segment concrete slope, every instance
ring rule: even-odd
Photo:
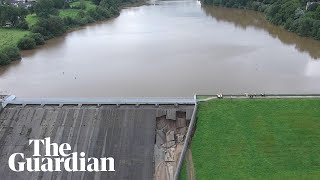
[[[0,118],[0,171],[1,179],[108,179],[133,179],[131,180],[153,179],[154,167],[153,159],[154,153],[155,130],[156,122],[156,108],[153,106],[147,106],[143,108],[132,106],[124,106],[118,107],[109,105],[107,106],[96,106],[92,105],[77,107],[79,106],[44,106],[36,105],[28,106],[14,105],[9,105],[1,111]],[[115,172],[105,172],[101,173],[95,172],[76,172],[72,173],[60,172],[28,172],[26,171],[17,173],[9,169],[8,164],[8,158],[13,153],[24,153],[26,157],[31,157],[34,151],[33,146],[29,146],[28,139],[41,139],[49,136],[53,142],[61,144],[68,143],[72,146],[72,152],[85,152],[88,157],[113,157],[115,160]],[[41,151],[44,155],[44,149],[41,145]]]

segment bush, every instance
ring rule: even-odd
[[[97,20],[101,20],[102,19],[102,15],[96,12],[98,11],[95,9],[91,9],[89,10],[88,11],[88,15],[94,19]]]
[[[62,8],[67,9],[71,8],[70,3],[71,2],[65,1],[64,6],[64,7]]]
[[[313,23],[312,27],[311,32],[310,32],[312,37],[316,37],[314,38],[317,39],[317,35],[320,28],[320,20],[314,20]]]
[[[18,45],[19,48],[23,50],[34,49],[36,47],[36,43],[34,39],[30,37],[26,36],[19,40]]]
[[[66,0],[53,0],[53,2],[54,8],[58,9],[62,9],[64,7],[65,1]]]
[[[0,52],[3,53],[9,58],[9,60],[13,61],[16,60],[20,60],[21,58],[20,52],[18,48],[16,47],[7,47],[5,48]]]
[[[108,18],[112,17],[113,14],[112,13],[110,10],[103,8],[98,6],[97,8],[96,6],[96,13],[101,14],[101,16],[105,17],[103,18]]]
[[[85,16],[81,18],[79,17],[73,18],[69,17],[65,17],[63,18],[64,24],[65,26],[70,27],[77,26],[81,26],[86,25],[86,24],[95,22],[95,21],[92,17],[88,16]]]
[[[83,18],[79,19],[78,23],[79,23],[80,26],[83,26],[89,23],[87,18]]]
[[[5,65],[10,64],[11,61],[10,61],[9,57],[5,54],[1,52],[0,53],[0,65]]]
[[[78,13],[78,15],[80,18],[84,18],[86,16],[86,12],[84,10],[80,10]]]
[[[63,34],[65,31],[65,29],[63,19],[57,16],[51,16],[50,18],[46,19],[40,19],[39,21],[39,25],[44,28],[51,34],[54,36],[58,36]]]
[[[64,17],[63,20],[65,26],[70,26],[68,27],[72,26],[77,25],[77,21],[73,18],[68,16],[66,17]]]
[[[23,20],[19,22],[16,26],[17,28],[26,30],[30,28],[29,27],[28,24],[26,20]]]
[[[79,3],[71,6],[72,9],[82,9],[82,10],[86,9],[86,4],[84,2],[80,1]]]
[[[47,36],[47,32],[46,29],[38,25],[34,25],[31,29],[31,32],[35,33],[39,33],[43,35],[43,36]]]
[[[44,45],[45,43],[45,41],[43,35],[42,35],[39,33],[32,33],[30,36],[31,38],[35,40],[37,46],[38,45]]]
[[[88,16],[89,17],[86,17],[88,23],[94,23],[95,21],[92,17]]]
[[[111,14],[115,16],[118,16],[120,14],[120,10],[118,8],[114,7],[110,7]]]
[[[86,5],[84,1],[80,1],[79,6],[79,8],[85,10],[86,9]]]
[[[54,8],[54,2],[51,0],[38,0],[34,8],[35,12],[36,13],[38,17],[50,17],[50,15],[56,15],[58,11]]]
[[[289,18],[284,25],[284,28],[290,31],[290,29],[292,25],[293,21],[292,18]]]
[[[298,22],[298,27],[296,31],[300,36],[309,36],[311,34],[312,24],[312,19],[308,18],[300,18]]]
[[[316,34],[315,39],[320,40],[320,29],[318,29],[317,36]]]
[[[48,18],[40,18],[36,25],[32,28],[32,32],[35,33],[39,33],[44,36],[45,41],[46,40],[52,38],[56,36],[62,35],[65,31],[65,24],[63,19],[59,17],[55,16],[52,16]]]

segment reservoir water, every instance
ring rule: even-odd
[[[262,14],[251,11],[202,6],[200,2],[193,0],[182,0],[180,1],[152,1],[143,6],[123,9],[120,16],[111,20],[90,25],[66,34],[61,37],[50,40],[46,45],[31,51],[24,51],[21,61],[0,68],[0,94],[13,94],[19,97],[171,97],[175,96],[184,97],[193,96],[194,93],[203,94],[232,93],[320,93],[320,41],[299,37],[269,23]]]

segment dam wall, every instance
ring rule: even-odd
[[[193,99],[161,99],[149,99],[145,102],[141,99],[131,99],[124,104],[122,99],[96,99],[92,100],[88,99],[24,99],[14,98],[2,102],[5,106],[0,112],[0,174],[6,174],[2,179],[115,179],[150,180],[154,179],[173,180],[184,143],[194,108]],[[26,171],[20,172],[13,172],[8,165],[8,157],[14,153],[22,153],[29,157],[33,155],[34,149],[29,144],[29,139],[43,139],[50,136],[52,142],[60,144],[65,143],[71,144],[72,152],[85,152],[87,157],[113,157],[115,161],[115,172],[30,172]],[[41,146],[40,153],[44,154],[45,148]]]

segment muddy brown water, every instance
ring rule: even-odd
[[[0,68],[0,92],[14,94],[20,97],[122,97],[155,96],[160,97],[181,96],[186,97],[198,93],[213,94],[221,92],[226,93],[315,93],[320,92],[320,41],[300,37],[268,23],[262,14],[250,11],[203,6],[197,1],[189,0],[179,1],[154,1],[144,6],[123,9],[119,17],[108,21],[87,26],[50,41],[45,45],[35,50],[23,52],[22,61]]]

